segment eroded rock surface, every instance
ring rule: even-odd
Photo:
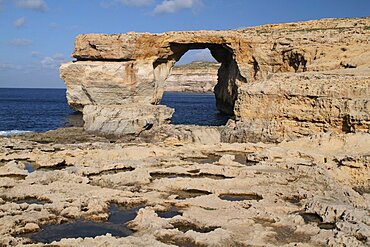
[[[175,92],[187,92],[208,93],[212,93],[217,82],[217,75],[220,64],[216,63],[206,62],[194,62],[184,65],[179,65],[174,67],[171,72],[169,77],[165,80],[165,90]]]
[[[239,90],[239,94],[235,109],[237,121],[229,123],[223,132],[222,140],[228,142],[278,142],[330,131],[334,131],[339,133],[370,132],[370,73],[362,75],[352,74],[340,74],[333,72],[314,73],[310,72],[294,74],[274,74],[268,79],[256,81],[251,85],[243,85]]]
[[[30,135],[20,136],[16,138],[0,138],[0,245],[32,245],[32,236],[49,224],[65,226],[74,222],[92,221],[95,227],[101,222],[115,222],[114,229],[119,230],[119,223],[125,219],[116,218],[112,205],[138,209],[127,225],[121,223],[121,229],[129,227],[131,236],[124,237],[108,234],[77,238],[65,238],[69,235],[60,231],[61,236],[52,245],[65,246],[97,245],[158,246],[180,245],[195,246],[241,246],[245,245],[278,246],[296,244],[306,246],[365,246],[370,244],[370,224],[368,215],[370,202],[369,189],[369,157],[370,135],[365,133],[336,134],[328,133],[277,144],[227,143],[206,144],[165,136],[160,142],[126,143],[117,138],[114,142],[86,134],[86,141],[73,141],[73,134],[82,140],[80,131],[75,128],[40,134],[44,138],[50,135],[48,144],[29,141]],[[208,127],[194,127],[201,133]],[[33,164],[34,170],[26,169],[26,164]],[[192,136],[197,135],[194,128]],[[38,246],[45,245],[38,241]],[[36,133],[32,139],[37,140]],[[58,234],[56,229],[52,235]]]
[[[61,78],[66,81],[68,103],[81,112],[85,105],[98,105],[102,108],[115,105],[130,105],[133,109],[136,104],[145,105],[154,105],[160,102],[167,79],[175,62],[188,50],[208,48],[219,64],[217,83],[214,89],[217,107],[221,112],[236,115],[236,123],[229,123],[222,140],[231,141],[255,141],[276,142],[331,130],[339,132],[369,131],[368,122],[369,118],[368,103],[369,99],[370,55],[369,43],[370,29],[370,18],[355,18],[351,19],[324,19],[316,21],[270,25],[227,31],[171,32],[161,34],[133,33],[109,35],[103,34],[83,34],[76,37],[73,57],[78,60],[61,66]],[[122,130],[129,118],[123,121]],[[354,89],[361,86],[362,91]]]

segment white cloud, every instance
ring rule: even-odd
[[[31,54],[32,57],[39,57],[40,55],[41,54],[37,51],[32,51]]]
[[[163,2],[157,5],[154,10],[153,13],[155,14],[174,13],[182,9],[190,9],[197,5],[201,3],[201,0],[163,0]]]
[[[44,0],[15,0],[16,6],[20,8],[29,9],[43,12],[47,10],[47,6]]]
[[[25,27],[26,25],[26,18],[24,17],[20,17],[22,18],[18,18],[14,23],[14,26],[17,28]]]
[[[48,56],[43,58],[41,61],[41,65],[43,68],[50,69],[58,69],[61,63],[63,63],[67,61],[67,60],[63,54],[57,53],[52,56]]]
[[[12,64],[6,63],[0,63],[0,71],[3,70],[3,71],[6,70],[20,70],[22,67],[19,65]]]
[[[32,44],[33,43],[32,40],[29,39],[17,38],[12,40],[9,43],[10,45],[15,46],[28,46]]]
[[[100,3],[103,8],[108,8],[113,6],[119,4],[130,6],[139,7],[147,6],[153,4],[154,0],[106,0]]]

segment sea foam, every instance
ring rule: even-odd
[[[0,136],[11,136],[18,135],[31,132],[32,131],[18,130],[9,130],[5,131],[0,131]]]

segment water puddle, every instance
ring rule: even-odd
[[[39,165],[35,162],[27,160],[21,162],[24,164],[26,170],[30,173],[34,172],[35,170],[39,168]]]
[[[108,233],[112,234],[112,236],[123,237],[130,236],[133,232],[132,230],[128,228],[127,223],[135,218],[139,209],[145,207],[142,205],[132,208],[124,208],[120,207],[115,204],[111,204],[109,211],[109,217],[107,221],[101,222],[80,219],[72,222],[61,224],[56,225],[52,224],[41,226],[41,230],[35,233],[23,235],[21,236],[30,238],[33,242],[40,243],[50,243],[54,241],[58,241],[64,238],[77,238],[94,237],[104,235]]]
[[[178,215],[182,216],[183,215],[182,212],[179,211],[178,208],[174,207],[170,208],[169,210],[165,211],[156,211],[157,215],[161,218],[172,218]]]
[[[257,194],[223,194],[219,195],[219,198],[223,200],[232,201],[241,201],[250,200],[254,200],[258,201],[263,199],[263,197]]]
[[[31,173],[35,172],[36,170],[41,171],[47,171],[62,170],[68,167],[68,166],[65,162],[65,161],[59,163],[51,166],[41,166],[35,162],[34,161],[26,160],[20,160],[24,165],[24,169]]]
[[[178,195],[174,198],[180,200],[184,200],[189,198],[193,198],[201,196],[208,195],[212,194],[212,193],[207,191],[194,189],[187,189],[189,190],[184,190],[174,191],[173,194]]]
[[[186,232],[190,230],[192,230],[201,233],[208,233],[215,230],[216,229],[220,227],[218,226],[211,226],[201,227],[191,222],[185,221],[180,221],[172,223],[171,224],[180,231],[185,233]]]

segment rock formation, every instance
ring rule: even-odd
[[[61,78],[66,81],[68,103],[82,112],[85,105],[97,105],[101,108],[125,105],[129,109],[135,109],[135,105],[151,107],[151,111],[161,111],[151,106],[159,103],[165,87],[165,82],[174,64],[187,50],[208,48],[213,56],[221,65],[218,71],[218,82],[214,89],[217,107],[222,112],[235,115],[237,121],[226,126],[222,136],[223,141],[281,141],[324,131],[350,132],[359,131],[369,132],[369,75],[370,55],[369,34],[370,18],[359,18],[355,19],[326,19],[314,21],[263,26],[231,31],[170,32],[161,34],[133,33],[111,35],[97,34],[88,34],[80,35],[76,38],[73,56],[77,61],[61,65]],[[121,114],[122,127],[131,121]],[[92,122],[86,121],[85,128],[90,129]],[[139,134],[144,128],[137,128]],[[93,114],[94,110],[83,114]],[[127,113],[131,116],[137,113]]]
[[[217,83],[217,74],[220,64],[216,63],[195,61],[189,64],[181,65],[175,65],[171,72],[169,77],[165,80],[165,90],[175,92],[185,92],[208,93],[213,93],[214,88]]]
[[[68,102],[77,109],[84,112],[85,128],[69,128],[40,133],[32,133],[10,138],[0,137],[0,246],[249,246],[370,246],[370,179],[369,56],[370,18],[357,19],[329,19],[307,22],[264,26],[234,31],[220,31],[180,32],[160,34],[81,35],[76,38],[74,57],[78,60],[61,66],[61,76],[66,81]],[[224,127],[192,126],[175,126],[167,123],[174,110],[158,104],[162,95],[166,79],[173,65],[187,50],[193,48],[209,48],[216,59],[221,63],[215,93],[219,110],[234,113],[235,118]]]

